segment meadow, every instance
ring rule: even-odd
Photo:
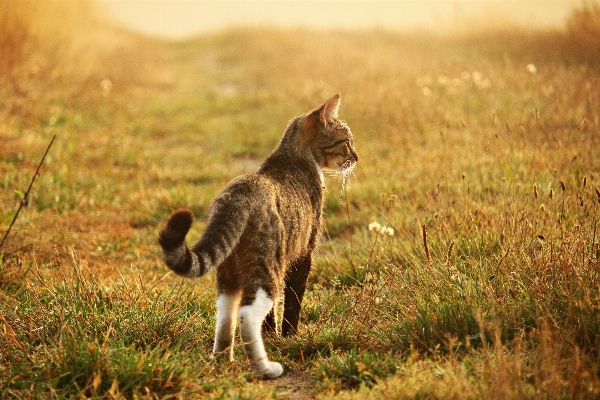
[[[511,28],[438,36],[424,32],[348,31],[261,28],[229,30],[175,43],[137,36],[109,23],[87,2],[1,3],[0,19],[0,234],[6,232],[21,202],[26,202],[0,251],[0,387],[2,398],[134,398],[509,399],[599,398],[600,388],[600,133],[599,9],[593,5],[574,11],[564,31],[540,32]],[[323,236],[310,278],[297,337],[266,337],[271,358],[284,364],[285,376],[266,382],[250,374],[240,347],[233,363],[211,360],[215,307],[214,276],[188,281],[170,274],[161,261],[156,232],[175,208],[191,207],[197,219],[187,240],[199,238],[212,197],[234,176],[252,172],[276,145],[290,119],[321,104],[338,91],[342,97],[340,116],[350,125],[360,157],[358,168],[343,187],[339,176],[328,176]],[[53,135],[57,135],[28,197],[24,194]],[[66,6],[73,22],[56,22]]]

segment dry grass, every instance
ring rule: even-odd
[[[213,324],[213,278],[188,283],[167,275],[156,245],[155,232],[173,208],[191,206],[197,217],[191,239],[202,231],[207,204],[230,178],[253,170],[275,145],[288,120],[341,91],[342,115],[352,128],[362,160],[341,195],[337,178],[329,178],[324,241],[316,257],[298,338],[268,338],[272,353],[287,369],[316,379],[322,397],[393,398],[594,398],[598,396],[600,251],[597,228],[600,199],[600,76],[579,52],[554,51],[582,25],[570,23],[569,33],[509,33],[448,39],[420,34],[255,29],[229,31],[182,43],[155,43],[109,26],[86,2],[0,3],[1,73],[3,102],[0,109],[0,230],[5,231],[52,135],[59,135],[0,258],[0,388],[17,397],[112,396],[116,397],[196,395],[250,398],[289,395],[246,374],[244,363],[222,364],[208,362]],[[56,15],[66,8],[75,19],[58,25]],[[373,220],[391,229],[380,233],[367,229]],[[574,13],[573,21],[588,15]]]
[[[596,67],[600,59],[600,44],[598,38],[600,35],[600,5],[596,2],[586,2],[574,9],[567,22],[567,36],[568,44],[564,44],[568,49],[567,54],[572,57],[580,61],[584,61],[589,65]]]

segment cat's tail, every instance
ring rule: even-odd
[[[160,231],[158,240],[163,252],[163,258],[168,267],[177,274],[186,277],[199,277],[209,272],[213,267],[221,264],[230,254],[238,242],[247,220],[247,213],[238,214],[238,218],[221,221],[222,218],[211,218],[202,238],[190,250],[184,241],[193,221],[193,213],[189,210],[183,209],[174,212],[169,219],[165,227]]]
[[[160,231],[158,240],[163,252],[163,258],[167,266],[179,275],[190,277],[202,276],[207,272],[210,267],[194,253],[189,249],[185,243],[185,238],[193,222],[193,215],[191,211],[186,209],[174,212],[169,219],[165,227]]]

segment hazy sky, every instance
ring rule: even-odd
[[[179,38],[235,26],[271,25],[280,26],[305,26],[317,28],[372,28],[403,29],[417,27],[424,27],[437,30],[465,26],[479,25],[483,27],[490,24],[499,25],[506,21],[528,26],[545,26],[560,27],[573,6],[582,3],[577,0],[527,0],[433,1],[429,0],[371,1],[318,0],[312,1],[264,1],[148,0],[97,0],[119,21],[131,28],[152,35],[174,38]]]

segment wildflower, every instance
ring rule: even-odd
[[[393,228],[385,226],[380,225],[379,223],[374,221],[374,222],[370,223],[368,226],[369,231],[374,231],[383,235],[386,235],[393,236],[395,232]]]
[[[451,86],[452,82],[452,78],[449,77],[445,75],[440,75],[437,80],[438,85],[444,87],[446,87]]]
[[[534,75],[537,73],[537,69],[535,65],[531,63],[526,66],[526,70],[531,74]]]
[[[378,232],[381,230],[381,225],[377,222],[373,222],[368,225],[368,227],[369,231],[373,231]]]
[[[491,83],[490,79],[486,78],[485,78],[475,81],[476,85],[479,89],[486,89],[490,87],[491,87]]]
[[[104,78],[100,83],[100,87],[102,95],[102,96],[107,97],[110,95],[113,85],[111,80],[107,78]]]

